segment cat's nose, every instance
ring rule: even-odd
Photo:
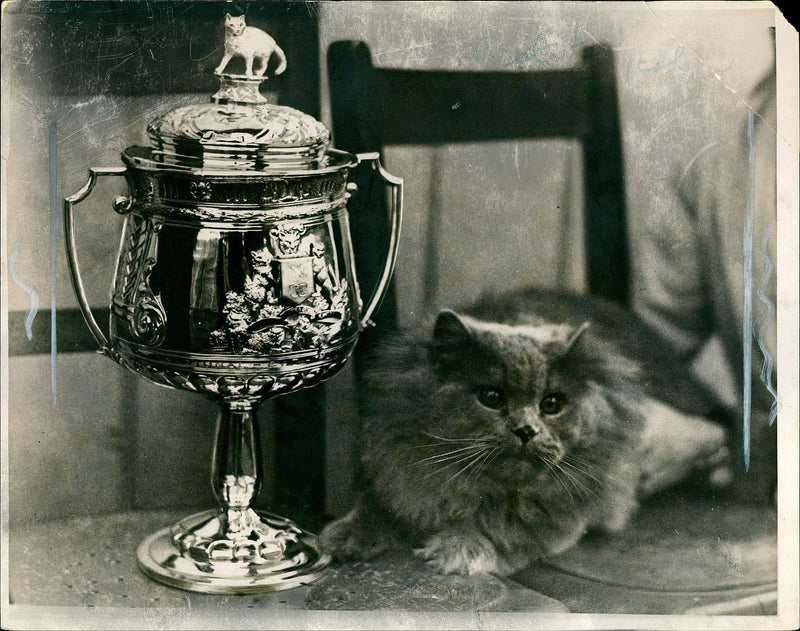
[[[539,432],[538,430],[530,425],[522,425],[512,430],[514,434],[518,437],[523,444],[525,444],[535,437]]]

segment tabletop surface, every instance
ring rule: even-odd
[[[68,519],[12,530],[9,539],[9,600],[13,605],[80,610],[104,608],[149,609],[158,615],[158,611],[170,609],[236,611],[289,612],[298,610],[471,612],[476,611],[543,612],[568,612],[563,604],[515,582],[494,577],[446,577],[435,574],[410,555],[385,556],[378,560],[330,567],[318,581],[309,585],[271,593],[243,595],[221,595],[196,593],[167,586],[148,578],[139,570],[136,555],[137,545],[148,535],[183,518],[186,514],[172,511],[126,513]]]
[[[420,628],[435,616],[456,616],[456,628],[481,628],[493,614],[528,616],[574,613],[705,613],[773,615],[776,607],[776,568],[775,513],[764,508],[705,504],[675,498],[645,507],[624,535],[600,540],[589,538],[560,557],[534,564],[509,578],[440,576],[410,554],[390,554],[371,561],[332,566],[313,584],[270,594],[224,595],[196,593],[166,586],[147,577],[139,570],[135,549],[146,536],[187,516],[187,511],[142,511],[68,519],[11,528],[9,536],[9,603],[26,614],[27,628],[199,628],[198,621],[207,621],[207,628],[303,628],[310,626],[351,628],[334,615],[347,612],[365,616],[357,626]],[[127,625],[119,621],[133,614],[136,620]],[[56,612],[64,622],[49,623]],[[312,613],[317,624],[304,624]]]

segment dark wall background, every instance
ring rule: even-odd
[[[286,52],[292,72],[270,79],[270,88],[280,93],[280,100],[318,117],[319,109],[319,77],[317,23],[318,6],[312,3],[296,2],[157,2],[77,1],[39,2],[25,0],[5,5],[3,34],[4,72],[24,75],[29,84],[55,95],[88,96],[107,93],[134,95],[215,91],[218,83],[212,73],[223,53],[223,17],[226,12],[244,12],[250,22],[269,32]]]

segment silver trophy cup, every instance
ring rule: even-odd
[[[308,583],[318,577],[328,561],[312,535],[285,518],[250,507],[261,481],[256,411],[261,401],[320,383],[343,368],[361,331],[381,302],[394,268],[402,216],[402,180],[385,172],[376,154],[354,155],[330,148],[330,133],[322,123],[292,108],[267,103],[258,90],[261,77],[217,73],[222,86],[209,103],[182,107],[157,118],[148,125],[150,147],[132,146],[122,152],[124,166],[90,169],[87,185],[64,202],[66,244],[70,271],[79,306],[103,354],[157,384],[203,394],[220,402],[218,427],[211,474],[220,508],[191,516],[147,538],[138,549],[139,566],[149,576],[170,585],[199,592],[242,593],[279,590]],[[93,318],[82,285],[76,250],[73,212],[102,176],[125,177],[130,194],[113,200],[113,209],[125,218],[110,303],[108,336]],[[361,162],[369,162],[387,186],[391,201],[391,237],[380,281],[365,306],[360,300],[348,224],[348,171]]]

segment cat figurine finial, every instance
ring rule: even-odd
[[[269,61],[273,54],[278,56],[280,63],[273,74],[280,75],[286,68],[287,63],[285,54],[272,37],[260,29],[246,25],[244,16],[225,15],[225,53],[220,63],[214,71],[218,74],[222,72],[233,57],[238,56],[245,60],[247,77],[263,76],[267,68]],[[259,60],[260,66],[254,71],[253,67],[255,58]]]

